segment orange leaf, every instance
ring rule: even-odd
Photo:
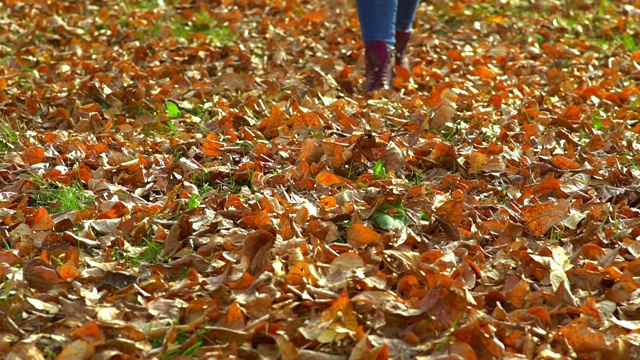
[[[561,116],[566,119],[570,121],[576,121],[580,120],[581,114],[580,108],[574,105],[568,105],[563,112]]]
[[[343,292],[340,297],[337,298],[330,308],[324,311],[321,315],[321,326],[323,329],[322,333],[318,336],[317,341],[324,343],[329,343],[346,337],[348,333],[355,331],[358,325],[357,318],[355,315],[351,301],[346,292]]]
[[[221,156],[225,153],[221,150],[224,146],[224,144],[216,141],[209,140],[205,140],[202,146],[203,152],[206,156]]]
[[[552,203],[537,204],[523,207],[522,212],[528,230],[535,235],[541,236],[547,232],[552,226],[566,218],[569,212],[569,200],[563,199],[556,204]]]
[[[78,272],[75,266],[68,262],[62,266],[58,269],[58,273],[62,279],[63,280],[72,279],[77,277],[78,276]]]
[[[455,107],[452,104],[446,103],[438,107],[432,117],[430,121],[430,125],[432,129],[439,129],[452,119],[456,115],[457,111]]]
[[[245,325],[245,318],[240,308],[235,300],[228,308],[225,316],[221,318],[217,325],[220,327],[227,328],[235,330],[243,330]]]
[[[325,11],[314,11],[304,16],[303,20],[310,22],[320,22],[325,20]]]
[[[432,316],[443,322],[452,323],[459,315],[459,313],[467,313],[467,302],[462,289],[455,285],[452,279],[442,274],[437,284],[429,290],[429,293],[420,301],[420,309],[430,316]]]
[[[445,168],[452,168],[456,160],[456,151],[454,146],[448,143],[438,142],[435,146],[433,153],[433,157],[436,163],[440,165]]]
[[[305,139],[300,145],[300,151],[298,156],[298,160],[306,162],[311,163],[318,161],[322,156],[324,154],[324,150],[322,144],[316,139]]]
[[[45,158],[45,148],[38,146],[32,146],[25,149],[24,153],[21,154],[22,159],[28,164],[35,164],[43,162]]]
[[[525,305],[528,297],[531,291],[530,288],[529,283],[523,280],[521,280],[505,295],[510,302],[513,307],[518,308],[523,308]]]
[[[495,94],[493,95],[492,95],[488,101],[488,105],[492,106],[497,109],[500,109],[502,106],[503,99],[502,98],[500,95]]]
[[[46,209],[42,207],[39,207],[36,212],[37,213],[27,216],[26,222],[32,229],[37,231],[42,230],[47,230],[52,228],[55,224],[53,220]]]
[[[396,76],[397,78],[401,80],[401,84],[403,83],[407,83],[409,82],[411,73],[410,72],[407,68],[400,66],[395,66]]]
[[[349,182],[348,180],[344,178],[329,172],[323,171],[316,176],[316,182],[321,185],[324,186],[330,186],[340,184],[344,184]]]
[[[458,227],[462,224],[463,218],[463,201],[450,199],[440,206],[436,211],[436,215],[441,218],[450,223]]]
[[[553,165],[562,170],[572,169],[576,169],[581,168],[579,164],[564,156],[560,155],[556,155],[552,157],[551,162]]]
[[[246,289],[250,286],[255,282],[255,278],[250,274],[248,272],[244,273],[242,277],[236,281],[233,281],[229,282],[229,288],[233,290],[239,290]]]
[[[104,342],[105,338],[102,332],[95,321],[93,321],[88,324],[79,328],[71,330],[71,334],[79,339],[89,342],[100,343]]]
[[[475,174],[481,171],[482,166],[487,162],[489,161],[489,157],[486,155],[476,151],[472,153],[469,159],[470,167],[469,171],[471,174]]]
[[[295,115],[290,118],[288,122],[294,129],[321,129],[324,125],[322,121],[318,115],[314,113],[302,113],[304,114]]]
[[[560,329],[559,335],[564,337],[571,347],[577,352],[599,352],[611,350],[610,346],[606,340],[603,332],[593,330],[586,325],[577,323],[579,324],[571,324]]]
[[[349,228],[347,232],[347,237],[348,241],[354,243],[358,247],[363,247],[369,244],[380,243],[383,239],[381,235],[371,228],[365,225],[360,223],[356,223]]]
[[[543,307],[539,306],[535,306],[537,307],[532,307],[526,310],[530,313],[540,319],[542,324],[547,327],[551,326],[551,320],[549,312]]]

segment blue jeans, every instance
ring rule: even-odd
[[[362,33],[363,41],[367,44],[375,40],[381,40],[386,42],[388,46],[393,47],[395,43],[395,31],[409,31],[412,27],[418,5],[420,0],[356,0],[356,4]]]

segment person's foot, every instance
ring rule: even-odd
[[[387,46],[386,42],[379,40],[375,40],[366,45],[365,54],[366,62],[364,92],[367,93],[383,89],[390,89],[393,78],[391,56],[391,54]]]
[[[411,37],[412,31],[396,31],[395,41],[396,39],[395,48],[395,65],[403,67],[408,69],[408,63],[406,55],[407,46],[409,42]]]

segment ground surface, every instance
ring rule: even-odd
[[[558,358],[627,359],[640,357],[640,221],[639,152],[640,3],[631,1],[487,1],[437,1],[421,3],[411,54],[411,72],[399,69],[394,91],[371,98],[360,95],[363,61],[353,1],[113,1],[5,1],[0,10],[0,219],[2,287],[0,294],[0,354],[9,358],[105,359],[268,358],[358,359],[411,358]]]

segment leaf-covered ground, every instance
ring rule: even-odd
[[[173,359],[230,357],[253,359],[565,358],[624,359],[640,357],[640,89],[640,1],[432,1],[421,3],[408,73],[399,68],[394,91],[374,97],[362,97],[363,50],[353,1],[248,0],[34,1],[4,0],[0,12],[0,208],[1,228],[0,355],[13,359]]]

